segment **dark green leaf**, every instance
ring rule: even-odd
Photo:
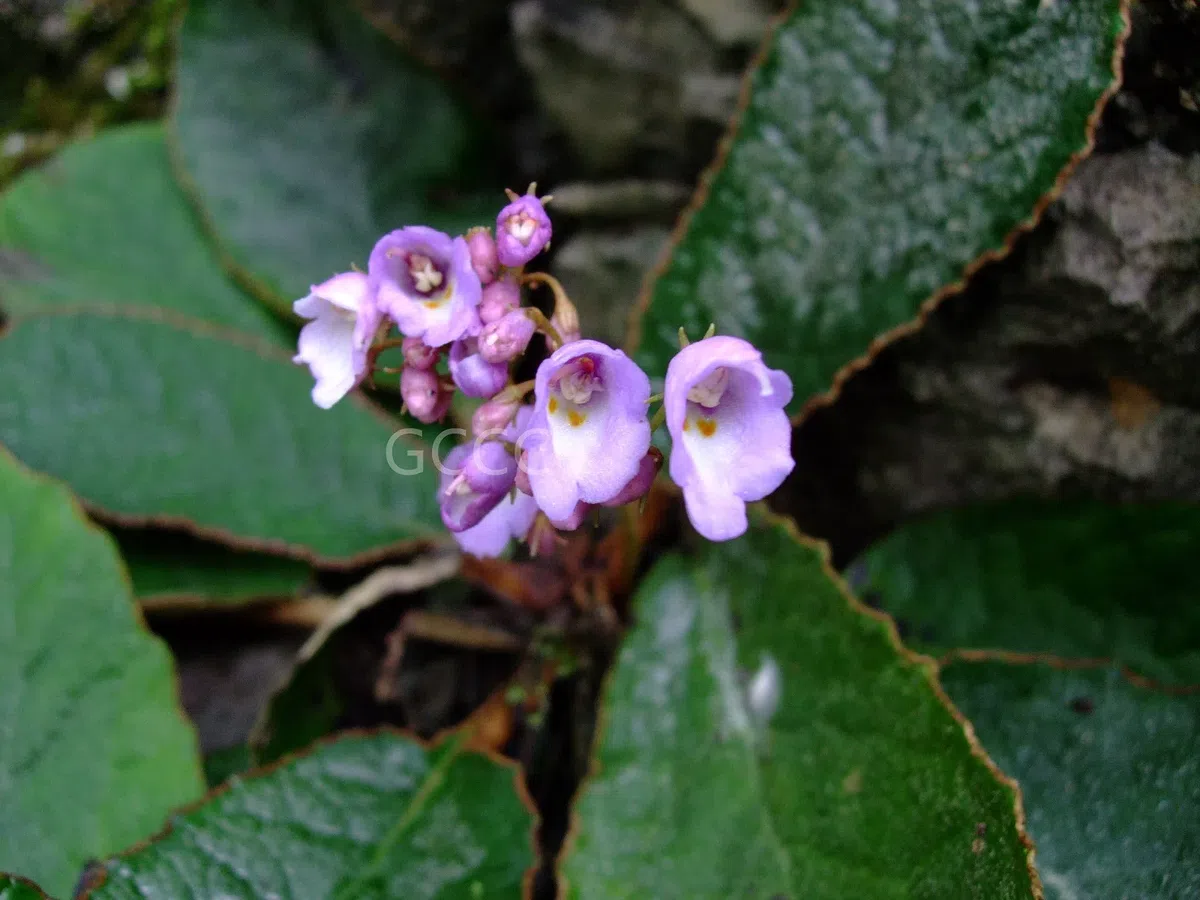
[[[935,653],[958,647],[994,648],[1081,657],[1111,657],[1146,676],[1169,682],[1200,683],[1200,605],[1197,601],[1197,565],[1200,560],[1200,509],[1180,504],[1121,506],[1088,501],[1065,503],[1022,499],[939,513],[902,527],[868,551],[861,562],[869,591],[905,625],[907,642]]]
[[[584,788],[564,873],[571,897],[746,898],[1032,897],[1031,874],[1015,818],[1014,795],[976,755],[965,732],[936,692],[930,666],[903,656],[882,622],[853,607],[831,576],[818,550],[799,544],[782,528],[769,528],[709,550],[697,562],[672,557],[660,563],[637,593],[635,625],[622,646],[605,695],[596,775]],[[765,726],[756,718],[741,678],[772,659],[779,669],[780,704]],[[989,835],[984,846],[973,843],[981,828]]]
[[[978,4],[939,0],[916,4],[834,0],[805,0],[779,26],[771,48],[753,76],[749,102],[728,153],[650,296],[637,357],[652,375],[664,375],[681,325],[696,339],[713,321],[719,332],[744,336],[792,376],[798,402],[828,390],[838,371],[867,352],[875,338],[915,318],[928,298],[958,278],[983,253],[1001,249],[1011,231],[1026,220],[1072,158],[1089,144],[1089,117],[1114,78],[1113,60],[1123,23],[1120,0],[1024,0]]]
[[[380,234],[403,225],[420,223],[460,230],[493,217],[505,200],[496,184],[485,202],[469,191],[479,186],[479,143],[460,110],[433,77],[416,70],[392,43],[337,4],[326,5],[327,21],[314,20],[312,10],[285,15],[286,4],[274,4],[274,10],[236,0],[193,0],[189,5],[181,35],[174,127],[180,154],[197,197],[220,242],[235,264],[254,279],[264,297],[285,309],[313,283],[364,262]]]
[[[46,900],[46,895],[34,884],[26,880],[8,875],[0,874],[0,900]]]
[[[171,175],[163,128],[158,123],[121,127],[69,147],[42,168],[27,173],[0,197],[0,300],[6,313],[15,316],[80,304],[159,307],[275,341],[285,340],[283,326],[229,281],[198,228],[193,211]]]
[[[428,751],[408,738],[384,733],[343,738],[276,767],[235,779],[201,807],[176,819],[168,833],[150,845],[110,862],[106,881],[87,896],[101,900],[161,898],[207,900],[214,897],[338,900],[374,898],[478,898],[519,896],[523,875],[534,861],[529,839],[532,817],[514,789],[514,771],[485,757],[463,751],[456,739]]]
[[[1087,898],[1195,898],[1200,892],[1200,695],[1172,696],[1136,687],[1113,670],[1065,671],[1047,666],[958,662],[944,670],[943,681],[952,698],[971,719],[982,742],[997,763],[1020,782],[1039,869],[1048,900]]]
[[[155,828],[170,809],[193,799],[203,790],[195,736],[179,710],[169,652],[138,622],[125,575],[110,538],[88,524],[64,487],[26,472],[9,455],[0,451],[0,739],[0,867],[32,878],[56,894],[68,894],[85,860],[116,851]]]
[[[310,567],[296,560],[236,550],[186,535],[155,530],[117,529],[114,534],[131,575],[135,595],[139,601],[162,605],[198,603],[207,604],[235,604],[257,599],[292,597],[313,579]]]
[[[400,475],[389,466],[388,449],[394,427],[349,399],[325,412],[309,401],[310,377],[280,354],[277,359],[202,329],[92,312],[21,319],[0,341],[0,380],[7,393],[0,407],[0,440],[29,465],[65,479],[83,499],[101,511],[129,519],[176,522],[232,542],[308,557],[345,558],[408,540],[435,538],[442,532],[436,506],[436,472],[428,459],[412,457],[402,441],[392,447],[392,459],[399,468],[420,473]]]

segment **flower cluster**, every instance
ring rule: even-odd
[[[764,365],[760,351],[738,337],[712,336],[684,345],[668,366],[663,395],[652,399],[650,379],[625,352],[581,337],[577,312],[558,283],[547,274],[525,272],[523,267],[548,246],[553,232],[545,207],[551,197],[538,197],[534,184],[523,197],[509,191],[510,202],[498,215],[494,229],[476,228],[456,238],[425,226],[407,226],[381,237],[370,254],[367,272],[343,272],[316,286],[293,307],[306,320],[295,361],[308,365],[315,379],[313,402],[327,409],[374,372],[380,352],[399,347],[403,357],[398,386],[408,412],[424,424],[446,417],[455,392],[484,400],[472,417],[472,439],[451,450],[442,466],[439,500],[443,521],[466,551],[483,557],[501,554],[512,538],[527,541],[535,552],[554,546],[557,530],[577,529],[594,506],[621,506],[644,497],[663,465],[663,455],[650,444],[655,424],[665,423],[672,441],[668,475],[682,490],[688,515],[698,532],[712,540],[728,540],[747,530],[746,503],[762,499],[777,488],[793,467],[786,407],[793,392],[787,375]],[[512,383],[514,365],[540,331],[549,352],[530,382]],[[556,295],[552,317],[522,303],[524,288],[547,284]],[[663,404],[651,423],[651,405],[660,398]]]

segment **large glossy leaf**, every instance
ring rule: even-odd
[[[1067,164],[1089,144],[1089,117],[1114,79],[1113,61],[1122,29],[1121,0],[1022,0],[966,4],[953,0],[885,4],[860,0],[808,0],[795,4],[752,77],[747,105],[724,159],[685,226],[665,270],[648,291],[637,357],[653,375],[663,375],[683,325],[694,339],[713,322],[720,332],[744,336],[793,377],[797,404],[828,389],[839,371],[865,354],[877,337],[913,320],[931,297],[958,279],[981,254],[1001,249],[1015,226],[1028,221]]]
[[[1019,780],[1037,853],[1036,859],[1048,900],[1076,900],[1080,898],[1191,898],[1200,896],[1200,740],[1200,695],[1174,696],[1137,687],[1113,670],[1066,671],[1045,665],[955,662],[942,674],[946,689],[973,723],[979,737],[1000,767]]]
[[[199,230],[193,210],[171,175],[163,127],[157,123],[117,128],[67,148],[43,167],[26,173],[0,197],[0,309],[11,316],[81,304],[147,305],[174,311],[271,340],[283,340],[283,328],[251,298],[234,286],[220,269],[215,253]]]
[[[149,607],[234,604],[265,598],[285,598],[295,595],[311,582],[313,574],[309,566],[297,560],[238,550],[183,534],[144,529],[119,529],[114,534],[132,579],[135,596]]]
[[[934,653],[957,647],[990,648],[1081,657],[1112,657],[1141,674],[1167,682],[1200,683],[1200,608],[1196,567],[1200,554],[1200,509],[1182,504],[1119,506],[1090,501],[1056,502],[1021,499],[938,513],[902,527],[870,549],[858,564],[867,589],[905,626],[906,641]]]
[[[7,388],[0,406],[0,441],[31,466],[60,477],[97,510],[128,520],[176,524],[235,543],[306,557],[344,558],[414,539],[430,539],[441,532],[435,501],[436,473],[426,456],[422,470],[402,442],[391,446],[391,461],[411,475],[394,472],[387,456],[394,427],[348,399],[327,412],[311,405],[309,374],[286,360],[200,328],[92,311],[20,319],[0,341],[0,380]]]
[[[152,843],[108,863],[106,880],[86,896],[99,899],[166,897],[176,900],[210,900],[215,897],[285,900],[365,900],[369,898],[475,898],[519,896],[523,875],[534,862],[530,839],[532,816],[515,790],[513,769],[463,749],[456,739],[428,751],[406,737],[383,733],[343,738],[276,767],[235,778],[204,805],[173,820],[168,831]]]
[[[1013,791],[991,772],[937,692],[929,664],[904,655],[882,622],[853,606],[831,575],[821,554],[776,526],[710,549],[697,561],[674,557],[659,563],[637,593],[634,626],[622,645],[607,687],[594,775],[582,792],[563,870],[570,898],[747,898],[1032,897],[1031,871],[1016,820]],[[764,675],[759,674],[751,703],[741,676],[777,665],[778,707],[765,723],[761,719]]]
[[[194,733],[179,710],[169,653],[138,621],[125,575],[111,540],[86,520],[64,487],[23,470],[9,455],[0,451],[0,868],[32,878],[54,894],[68,894],[87,858],[112,853],[154,829],[171,808],[198,797],[203,785]]]
[[[180,35],[174,127],[179,153],[197,200],[231,261],[254,282],[263,298],[285,308],[314,282],[364,262],[380,234],[403,225],[420,223],[460,230],[493,217],[505,200],[497,183],[484,202],[469,190],[479,184],[479,142],[461,111],[432,76],[417,71],[395,46],[341,4],[325,4],[323,22],[316,17],[323,5],[280,2],[267,6],[233,0],[192,0]]]

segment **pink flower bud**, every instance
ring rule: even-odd
[[[440,420],[448,409],[453,393],[446,389],[436,372],[405,366],[401,374],[400,385],[401,395],[408,410],[417,420],[427,424]]]
[[[520,400],[506,400],[503,393],[485,402],[476,409],[472,416],[472,431],[477,436],[482,436],[489,433],[503,431],[513,419],[520,407]]]
[[[478,311],[480,319],[485,325],[498,320],[520,306],[521,298],[520,289],[516,282],[510,278],[504,278],[493,282],[483,289],[481,302]]]
[[[651,446],[647,453],[643,458],[637,473],[614,497],[602,504],[609,507],[617,507],[640,499],[648,493],[655,479],[663,464],[664,458],[661,452],[655,447]]]
[[[493,363],[507,363],[525,351],[536,329],[534,322],[520,310],[514,310],[497,320],[486,325],[480,335],[478,342],[479,354],[487,361]]]
[[[471,265],[483,285],[487,285],[494,281],[499,267],[496,244],[487,228],[480,227],[471,229],[467,234],[466,239],[470,254]]]
[[[421,338],[411,337],[403,339],[402,350],[405,366],[417,369],[426,370],[431,369],[436,365],[441,353],[440,348],[432,348],[425,344]]]
[[[503,389],[509,380],[508,367],[504,364],[490,363],[481,356],[475,338],[470,338],[455,342],[451,347],[448,359],[451,377],[459,390],[469,397],[490,398]]]

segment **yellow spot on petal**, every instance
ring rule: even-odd
[[[423,303],[427,309],[434,310],[438,309],[440,304],[435,301],[427,301]]]
[[[685,419],[682,428],[686,432],[690,430],[691,419]]]
[[[552,414],[558,411],[558,403],[555,397],[551,397],[548,402],[548,411]]]
[[[700,418],[697,422],[697,426],[699,430],[704,437],[710,437],[717,431],[717,424],[713,419]]]
[[[586,416],[574,410],[570,410],[568,413],[568,421],[572,427],[580,427],[586,420]]]

